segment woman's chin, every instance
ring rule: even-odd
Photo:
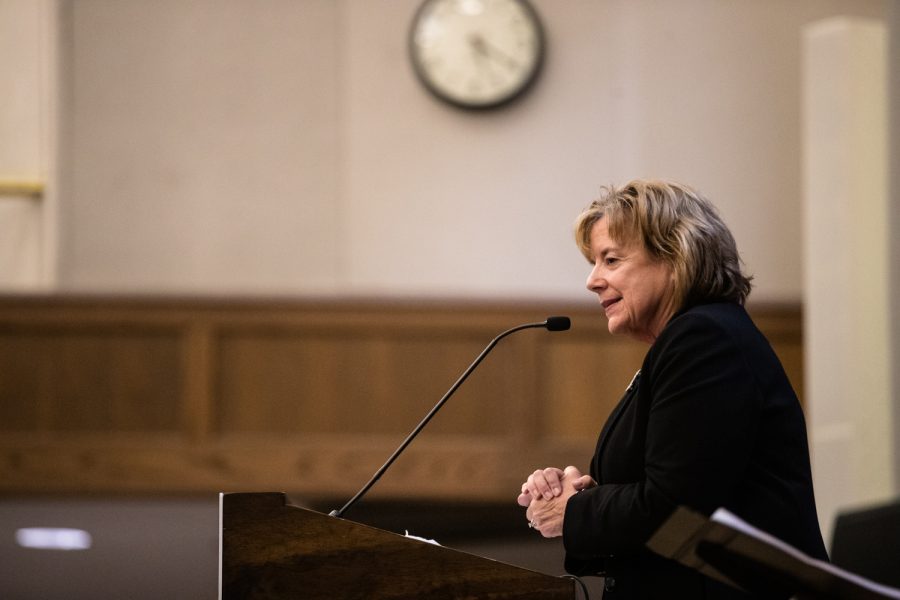
[[[614,317],[608,319],[608,329],[611,335],[620,335],[627,334],[627,328],[623,322],[618,318],[614,316]]]

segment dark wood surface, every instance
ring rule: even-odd
[[[391,533],[364,525],[289,505],[282,493],[234,493],[222,495],[222,590],[224,599],[277,600],[291,598],[403,599],[407,598],[468,599],[481,598],[504,599],[570,599],[575,597],[574,581],[535,572]]]

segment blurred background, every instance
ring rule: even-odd
[[[899,5],[894,0],[532,0],[548,44],[539,80],[522,98],[495,110],[467,111],[443,103],[418,83],[406,42],[420,0],[0,0],[0,374],[0,596],[14,598],[93,597],[210,597],[216,590],[219,491],[286,491],[294,504],[328,512],[357,491],[491,338],[511,326],[568,313],[574,322],[570,332],[527,331],[504,341],[379,485],[347,517],[553,574],[562,573],[561,544],[533,538],[514,502],[521,480],[538,466],[574,464],[586,469],[601,424],[644,357],[645,347],[611,337],[583,285],[588,269],[572,241],[573,218],[606,185],[638,177],[664,177],[692,184],[717,203],[755,280],[749,310],[775,347],[806,409],[821,525],[829,541],[838,514],[893,502],[900,479],[900,329],[894,316],[900,308],[900,174]],[[90,534],[90,549],[68,551],[24,548],[19,530],[34,527],[72,528]]]

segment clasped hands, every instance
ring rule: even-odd
[[[569,498],[579,491],[598,485],[589,475],[583,475],[575,466],[569,466],[564,471],[553,467],[537,470],[522,484],[521,492],[517,499],[518,504],[527,508],[526,516],[531,526],[547,538],[562,536],[566,505]]]

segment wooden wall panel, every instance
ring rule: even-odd
[[[549,314],[570,314],[574,326],[569,332],[523,331],[503,340],[373,491],[373,496],[505,501],[514,496],[522,477],[539,466],[574,464],[586,467],[602,423],[639,366],[647,347],[608,334],[603,316],[594,304],[522,303],[326,301],[32,297],[0,297],[0,492],[110,492],[147,493],[282,490],[307,498],[347,498],[365,482],[494,336],[516,324],[543,320]],[[802,390],[801,313],[795,308],[755,307],[754,317],[774,344],[798,390]]]
[[[548,358],[552,366],[554,386],[547,390],[546,400],[542,405],[542,413],[549,427],[548,435],[563,437],[585,437],[596,436],[607,416],[620,399],[635,373],[640,367],[646,347],[638,343],[622,339],[611,339],[606,332],[598,332],[596,340],[586,336],[575,336],[556,343],[549,349]],[[598,343],[597,339],[602,339],[604,343]]]
[[[181,374],[178,369],[179,341],[176,333],[153,330],[123,332],[103,328],[77,329],[20,326],[0,333],[0,398],[4,399],[0,413],[0,430],[25,432],[68,431],[117,432],[122,431],[173,431],[178,428],[181,402]]]
[[[363,332],[354,338],[341,331],[329,336],[321,334],[309,335],[300,330],[263,333],[258,331],[232,332],[219,338],[219,378],[217,382],[220,410],[216,430],[222,432],[296,431],[314,433],[341,431],[348,433],[402,433],[410,430],[446,391],[484,346],[484,339],[475,340],[471,334],[460,336],[441,334],[430,336],[428,331],[420,329],[402,334],[366,337]],[[467,384],[433,423],[433,431],[448,433],[495,434],[504,431],[504,402],[488,402],[489,398],[503,395],[519,378],[519,372],[489,363],[473,374]]]

